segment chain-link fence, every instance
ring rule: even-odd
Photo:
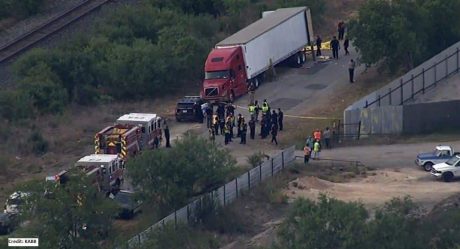
[[[205,207],[210,200],[222,206],[225,206],[231,203],[239,197],[243,191],[248,191],[250,190],[265,180],[272,177],[280,172],[292,162],[295,160],[295,146],[291,146],[273,157],[229,182],[217,189],[201,196],[197,199],[191,202],[182,208],[177,210],[148,228],[144,231],[130,239],[127,244],[129,248],[139,248],[148,238],[152,232],[170,222],[176,224],[180,223],[191,224],[195,222],[201,212],[206,211]]]

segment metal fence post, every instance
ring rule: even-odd
[[[368,106],[368,100],[366,100],[365,104],[365,108],[369,107]]]
[[[379,93],[378,98],[378,105],[380,108],[381,104],[381,96]]]
[[[260,162],[259,167],[259,182],[263,181],[262,180],[262,170],[261,169],[262,165]]]
[[[188,203],[186,207],[187,215],[187,222],[189,225],[190,221],[190,208]]]
[[[401,77],[400,82],[400,105],[403,105],[404,102],[403,97],[403,80]]]
[[[248,183],[248,190],[252,189],[251,188],[251,182],[250,173],[250,169],[247,173]]]
[[[138,243],[140,247],[141,245],[141,241],[140,232],[137,236],[138,238]]]
[[[361,125],[361,119],[358,124],[358,131],[357,138],[359,141],[360,137]]]
[[[175,210],[174,213],[174,221],[175,229],[177,229],[177,210]]]
[[[412,73],[411,78],[411,98],[414,99],[414,76]]]
[[[437,81],[437,72],[436,68],[437,64],[435,62],[433,67],[434,69],[434,85],[436,85]]]
[[[426,69],[422,68],[422,94],[426,93],[425,92],[425,70]]]
[[[392,89],[390,87],[389,90],[389,94],[388,92],[389,100],[389,105],[392,105],[392,95],[391,97],[392,93]]]
[[[449,74],[448,71],[448,55],[446,54],[445,58],[446,72],[445,78],[447,78]]]
[[[282,168],[283,170],[285,165],[284,158],[284,149],[281,154],[282,158]]]
[[[459,56],[459,49],[457,46],[456,53],[456,61],[457,68],[456,70],[458,74],[460,67],[459,63],[460,65]]]
[[[271,158],[271,175],[273,178],[274,174],[274,169],[273,158]]]
[[[238,198],[238,178],[235,178],[235,184],[236,194],[236,198]]]
[[[226,184],[224,184],[223,187],[223,203],[225,207],[226,205]]]

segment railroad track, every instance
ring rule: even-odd
[[[86,0],[78,5],[50,19],[41,25],[21,35],[5,45],[0,47],[0,63],[1,63],[26,50],[35,44],[49,36],[59,31],[70,24],[76,21],[95,10],[110,0]]]

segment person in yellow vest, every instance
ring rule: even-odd
[[[231,126],[230,122],[227,122],[225,125],[224,129],[225,137],[224,142],[226,146],[231,140],[229,139],[231,139],[230,130],[230,126]]]
[[[263,115],[267,115],[267,114],[269,111],[269,106],[267,100],[265,99],[262,105],[262,113]]]
[[[248,109],[250,116],[251,119],[254,119],[255,117],[256,107],[252,101],[249,105]]]
[[[312,159],[318,160],[320,155],[320,149],[321,151],[319,140],[317,140],[314,142],[313,149],[313,155]]]

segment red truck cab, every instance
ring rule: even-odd
[[[235,47],[221,48],[214,48],[209,54],[205,63],[205,77],[202,90],[201,95],[204,100],[212,103],[217,102],[228,101],[232,102],[237,97],[247,93],[247,79],[244,60],[241,47],[239,46],[233,46]]]

